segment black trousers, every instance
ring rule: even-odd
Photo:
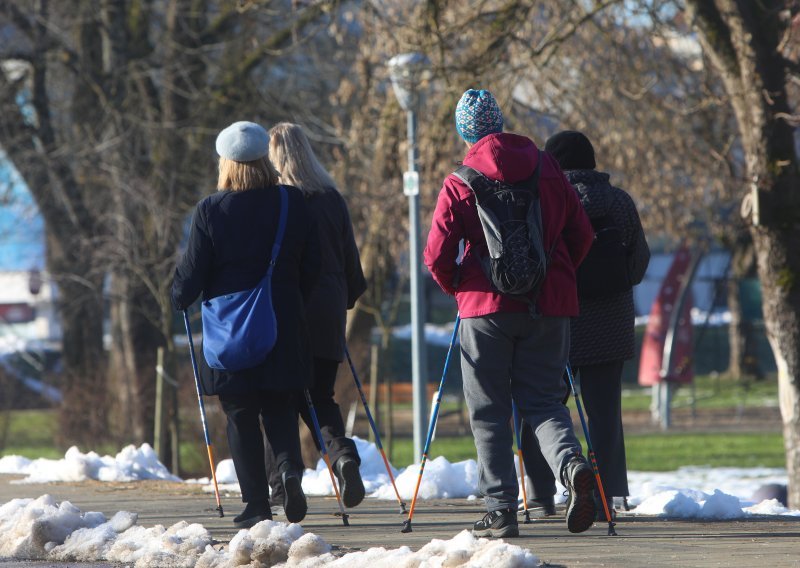
[[[334,388],[339,365],[338,361],[328,359],[314,358],[314,386],[309,389],[326,448],[332,464],[336,462],[339,458],[346,455],[353,458],[360,464],[360,459],[354,442],[345,436],[345,428],[340,409],[334,398]],[[273,497],[282,495],[283,491],[280,477],[282,472],[276,463],[277,453],[267,452],[266,457],[266,465]],[[304,397],[297,407],[300,416],[312,433],[315,444],[319,450],[319,444],[309,409]]]
[[[581,396],[591,440],[605,494],[608,499],[614,496],[629,496],[624,438],[621,408],[621,380],[623,361],[614,362],[577,367],[572,370],[580,379]],[[523,423],[521,436],[523,456],[526,472],[531,481],[533,489],[532,498],[548,498],[555,494],[556,488],[552,472],[543,457],[531,428]]]
[[[267,500],[269,496],[267,471],[265,463],[265,454],[271,455],[279,474],[288,469],[302,474],[303,468],[297,420],[297,407],[303,396],[302,391],[258,391],[244,395],[219,395],[221,405],[227,417],[227,435],[229,446],[242,493],[242,501],[246,502]]]

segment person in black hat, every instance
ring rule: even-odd
[[[520,414],[533,426],[551,476],[558,475],[567,489],[566,526],[571,533],[585,532],[595,522],[594,477],[576,436],[569,411],[561,402],[561,377],[568,359],[570,317],[579,314],[575,270],[592,245],[592,227],[572,187],[567,183],[555,159],[539,149],[529,137],[503,131],[504,117],[493,95],[485,89],[467,89],[455,108],[455,127],[468,148],[462,163],[495,183],[518,184],[520,201],[539,205],[542,250],[550,251],[548,270],[538,289],[521,294],[502,294],[487,272],[489,248],[472,186],[454,172],[445,179],[438,196],[423,258],[438,286],[455,297],[459,312],[462,382],[478,459],[478,488],[484,499],[486,514],[473,524],[472,535],[483,538],[508,538],[520,536],[517,516],[518,486],[515,475],[510,423],[513,399]]]
[[[588,425],[609,510],[613,510],[613,496],[624,497],[629,496],[621,407],[621,381],[623,362],[634,357],[634,308],[632,286],[641,282],[649,262],[650,253],[636,207],[631,197],[624,191],[611,185],[609,174],[597,171],[593,145],[583,133],[576,131],[561,131],[547,140],[545,150],[557,160],[567,179],[576,190],[597,234],[619,234],[622,256],[615,272],[606,262],[602,271],[593,271],[591,263],[593,249],[578,270],[579,316],[572,319],[570,330],[570,363],[579,382],[588,420]],[[555,515],[554,495],[556,491],[555,481],[544,461],[530,427],[526,425],[522,430],[523,458],[533,489],[528,505],[534,518]],[[598,515],[605,515],[598,496]],[[598,246],[598,236],[592,249]]]

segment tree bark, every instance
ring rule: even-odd
[[[114,398],[114,415],[120,418],[111,425],[116,439],[122,442],[140,444],[144,442],[151,443],[153,439],[155,396],[156,354],[158,347],[165,345],[161,331],[154,323],[158,308],[153,306],[155,299],[149,291],[142,289],[135,280],[123,274],[115,274],[112,289],[113,296],[111,319],[113,327],[110,363],[110,374]]]
[[[33,47],[30,56],[24,104],[19,104],[20,85],[10,83],[5,75],[0,74],[0,103],[2,107],[2,145],[28,186],[45,221],[47,270],[58,289],[57,305],[60,312],[63,338],[62,353],[65,379],[60,415],[59,442],[92,444],[106,434],[105,361],[102,330],[103,303],[102,298],[103,274],[96,268],[91,242],[97,224],[87,201],[85,189],[77,179],[72,158],[63,153],[64,140],[58,135],[49,94],[51,63],[47,48],[51,42],[47,25],[50,16],[48,2],[36,4],[36,16],[29,25],[20,23]],[[84,104],[96,109],[96,101],[87,83],[81,83],[72,91],[71,110],[85,112]],[[91,44],[95,38],[87,28],[82,28],[77,38],[80,45]],[[86,60],[84,70],[90,74],[92,60]]]
[[[59,445],[79,444],[90,448],[99,440],[105,439],[107,430],[107,395],[105,371],[105,352],[103,346],[103,323],[102,276],[77,277],[78,274],[92,275],[90,261],[80,255],[65,254],[55,246],[48,246],[47,256],[49,269],[58,287],[58,309],[61,317],[62,333],[62,356],[64,372],[63,397],[59,410],[59,428],[57,437]],[[69,242],[63,232],[48,230],[48,241],[56,240]]]
[[[740,295],[742,281],[757,276],[757,271],[754,246],[749,231],[743,230],[736,237],[727,243],[727,249],[731,251],[732,259],[727,281],[727,304],[731,317],[728,332],[730,351],[727,375],[731,378],[737,380],[748,377],[758,380],[764,379],[763,367],[757,359],[754,333],[752,322],[745,318]]]
[[[792,115],[788,99],[786,63],[778,45],[786,26],[787,2],[777,0],[752,3],[746,0],[690,0],[688,4],[703,45],[721,76],[735,112],[745,154],[747,175],[750,183],[746,190],[751,212],[749,217],[763,296],[763,309],[768,338],[777,363],[780,401],[788,476],[788,503],[790,508],[800,508],[800,256],[795,252],[800,239],[800,172],[794,144],[793,129],[786,119]]]

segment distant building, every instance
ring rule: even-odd
[[[32,196],[4,154],[0,150],[0,352],[19,349],[32,340],[56,340],[61,338],[61,329],[55,307],[56,290],[45,273],[45,249],[44,224]]]

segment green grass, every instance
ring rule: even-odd
[[[191,442],[182,442],[180,445],[180,468],[185,473],[184,477],[208,477],[210,473],[209,464],[209,460],[206,447],[204,442],[199,443]],[[218,461],[217,452],[215,452],[216,461]],[[217,450],[216,443],[213,450]]]
[[[477,458],[474,438],[470,436],[462,437],[437,437],[432,441],[428,458],[430,460],[443,455],[448,461],[454,462]],[[395,467],[404,467],[409,464],[419,461],[419,456],[415,456],[413,452],[413,440],[409,438],[395,438],[391,450],[391,461]]]
[[[60,459],[64,457],[65,451],[56,447],[54,440],[57,427],[57,413],[52,410],[20,410],[0,413],[0,435],[5,429],[6,435],[0,442],[5,441],[0,447],[0,457],[8,455],[18,455],[33,459],[41,458]],[[197,475],[207,475],[208,465],[208,458],[204,444],[188,440],[181,443],[180,456],[182,470],[188,472],[201,472]],[[114,455],[121,449],[106,443],[90,448],[79,448],[84,452],[91,450],[103,454]]]
[[[649,434],[626,434],[626,446],[629,469],[640,471],[670,471],[686,465],[707,465],[717,467],[785,467],[785,457],[782,437],[779,432],[769,433],[738,432],[734,433],[688,433],[660,432]],[[33,459],[41,457],[53,459],[63,457],[64,451],[56,447],[54,441],[57,425],[56,411],[38,410],[0,412],[0,455],[20,455]],[[742,406],[752,407],[777,404],[777,384],[774,379],[753,383],[726,380],[716,377],[703,376],[696,379],[694,393],[696,409],[700,411],[705,408],[730,408],[732,412]],[[471,436],[457,437],[438,436],[431,445],[430,459],[443,455],[452,462],[476,458],[474,440]],[[203,445],[192,438],[181,443],[181,466],[185,472],[205,472],[207,468],[207,456]],[[648,411],[651,400],[649,389],[628,388],[623,395],[623,411]],[[412,439],[394,438],[390,457],[396,466],[405,466],[418,460],[419,456],[414,456]],[[675,408],[691,403],[692,391],[687,387],[680,387],[673,398]],[[456,411],[459,405],[449,396],[442,403],[441,411]],[[80,448],[113,454],[118,448]],[[575,415],[574,401],[570,400],[571,412]],[[397,405],[397,409],[407,405]]]
[[[54,411],[40,410],[20,410],[0,413],[0,455],[21,455],[32,459],[41,457],[48,458],[60,458],[64,456],[64,452],[60,451],[55,447],[54,438],[57,426],[57,416]]]
[[[781,433],[657,433],[647,434],[625,435],[628,469],[636,471],[672,471],[687,465],[719,467],[785,467],[785,457]],[[472,436],[459,437],[439,437],[431,445],[429,459],[443,455],[451,462],[477,458]],[[393,444],[391,459],[396,468],[418,461],[419,457],[413,455],[413,442],[409,439],[396,439]],[[579,437],[586,449],[583,437]]]
[[[735,408],[743,406],[751,407],[768,405],[776,407],[778,398],[777,389],[777,382],[773,377],[759,382],[725,379],[720,376],[706,376],[696,377],[693,388],[689,385],[678,386],[673,393],[673,408],[689,406],[694,402],[697,409],[709,408]],[[628,387],[623,389],[622,405],[624,411],[648,411],[652,399],[649,387]]]
[[[626,435],[626,454],[629,469],[639,471],[671,471],[686,465],[705,465],[716,467],[786,467],[782,434],[778,433],[656,433],[658,434]]]

